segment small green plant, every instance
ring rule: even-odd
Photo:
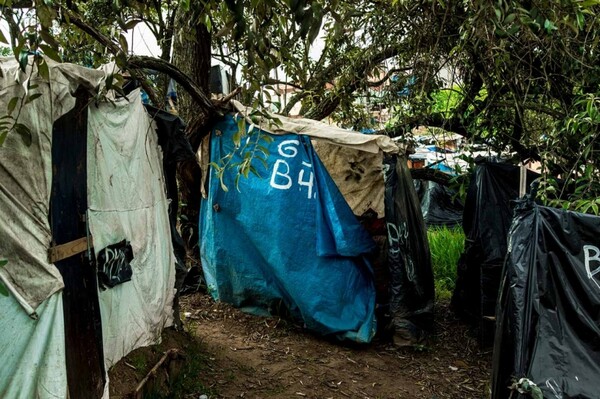
[[[147,359],[145,355],[141,353],[135,353],[134,351],[134,353],[130,355],[130,359],[131,365],[135,367],[138,370],[145,371],[149,368],[148,367]]]
[[[437,299],[446,300],[450,298],[454,289],[457,272],[457,262],[464,248],[464,233],[460,227],[451,228],[443,227],[435,227],[428,230],[428,237],[430,248],[434,275],[435,287]]]

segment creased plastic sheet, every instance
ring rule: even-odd
[[[128,100],[118,100],[116,104],[104,103],[89,106],[88,139],[88,189],[89,223],[96,255],[107,246],[125,240],[130,242],[134,252],[132,280],[99,293],[106,368],[110,367],[122,357],[136,348],[156,343],[160,340],[162,329],[172,323],[172,304],[174,291],[175,261],[170,235],[168,208],[162,166],[162,156],[158,147],[156,133],[142,105],[138,89],[128,96]]]
[[[252,164],[261,178],[251,174],[235,183],[237,169],[225,169],[223,182],[229,191],[224,191],[213,167],[209,179],[208,199],[202,201],[200,222],[201,234],[201,259],[209,290],[215,299],[230,303],[247,311],[259,314],[267,314],[287,310],[309,330],[326,335],[332,335],[360,342],[370,342],[375,332],[375,291],[372,273],[363,256],[374,249],[374,243],[359,223],[315,153],[308,137],[290,134],[272,137],[273,141],[267,145],[269,154],[265,165],[253,158]],[[224,120],[216,124],[212,133],[211,160],[217,163],[228,154],[233,154],[232,163],[241,162],[244,158],[234,147],[233,136],[237,130],[237,123],[230,114]]]
[[[65,360],[65,344],[63,314],[62,293],[58,292],[42,303],[37,310],[39,318],[35,320],[29,317],[13,296],[0,296],[0,352],[2,357],[0,371],[0,397],[4,399],[67,399],[67,378]]]
[[[519,194],[520,172],[519,167],[492,159],[480,159],[472,178],[467,193],[463,218],[463,229],[465,233],[465,249],[458,262],[456,285],[451,304],[455,313],[465,320],[479,326],[480,343],[484,345],[490,344],[493,336],[493,323],[489,320],[495,312],[503,264],[507,248],[507,235],[513,215],[511,201],[518,199]],[[539,175],[528,170],[526,180],[528,193],[531,184]]]
[[[386,222],[388,238],[388,258],[391,281],[390,286],[391,293],[390,308],[397,343],[415,343],[433,331],[435,293],[430,251],[426,231],[426,227],[421,214],[419,202],[405,157],[396,156],[386,157],[385,192]]]
[[[424,220],[427,226],[443,226],[452,227],[461,225],[464,206],[460,200],[455,197],[457,193],[449,188],[432,181],[422,180],[414,180],[415,188],[419,199]]]
[[[63,282],[58,270],[48,262],[47,255],[51,239],[50,227],[48,218],[51,183],[51,137],[53,122],[74,107],[75,101],[71,94],[81,85],[94,88],[104,76],[101,72],[68,64],[58,64],[48,59],[51,84],[38,76],[36,71],[31,78],[31,85],[39,85],[28,94],[41,93],[40,97],[22,107],[18,104],[13,114],[19,114],[18,123],[25,125],[31,131],[31,145],[27,146],[20,135],[14,131],[10,132],[0,150],[0,212],[3,216],[3,221],[0,225],[0,258],[7,258],[10,262],[0,270],[0,277],[29,314],[33,313],[38,305],[62,288]],[[31,73],[29,66],[27,73],[21,72],[14,57],[0,59],[0,109],[5,111],[12,98],[25,96],[26,81]]]
[[[508,388],[514,380],[526,378],[538,385],[546,399],[578,398],[583,399],[598,398],[600,393],[599,379],[600,375],[600,221],[599,217],[535,205],[529,202],[521,202],[516,210],[508,238],[508,252],[504,269],[500,303],[496,313],[497,325],[493,359],[492,399],[526,399],[531,395],[512,394]]]
[[[350,207],[356,216],[362,216],[370,209],[376,213],[378,218],[383,218],[385,213],[384,203],[385,189],[383,170],[383,152],[371,153],[354,148],[345,147],[319,140],[312,141],[315,150]]]

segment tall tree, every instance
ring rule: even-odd
[[[394,115],[382,132],[392,135],[409,137],[415,126],[438,127],[461,134],[471,140],[483,140],[497,149],[516,153],[519,160],[540,159],[549,175],[560,175],[577,183],[577,196],[562,196],[565,205],[595,210],[594,202],[577,200],[596,195],[600,171],[598,139],[600,84],[598,0],[565,0],[558,2],[535,2],[527,0],[422,0],[368,1],[276,0],[261,2],[246,0],[211,1],[207,0],[161,0],[145,1],[119,0],[29,2],[35,18],[22,21],[12,48],[19,61],[27,51],[43,51],[47,56],[69,55],[67,43],[60,38],[72,31],[78,40],[89,40],[89,52],[99,60],[111,58],[140,79],[149,67],[173,77],[191,97],[197,109],[191,124],[199,137],[207,132],[199,127],[209,122],[216,109],[203,84],[211,60],[207,52],[242,76],[244,100],[255,107],[266,106],[288,114],[295,103],[301,105],[303,115],[317,119],[328,117],[346,126],[358,128],[370,123],[372,86],[384,87],[373,101]],[[164,45],[170,35],[167,22],[176,8],[182,26],[173,31],[177,46],[175,66],[166,60],[130,55],[120,34],[141,20],[165,27],[154,31]],[[284,83],[296,88],[283,108],[268,96],[270,85]],[[14,8],[28,2],[4,0],[2,16],[15,27]],[[452,104],[442,107],[436,102],[444,92],[452,92]],[[90,12],[95,7],[108,11],[100,19]],[[442,77],[444,70],[453,76],[450,82]],[[324,47],[315,58],[315,43]],[[556,189],[548,179],[549,193]],[[184,98],[182,112],[188,114]],[[43,58],[36,61],[43,70]]]

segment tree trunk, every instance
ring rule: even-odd
[[[211,64],[211,35],[203,24],[196,24],[191,12],[184,12],[179,7],[176,18],[175,32],[178,32],[174,40],[173,62],[183,72],[192,78],[202,91],[209,94],[209,76]],[[195,161],[180,164],[178,171],[178,178],[182,205],[181,214],[186,221],[182,225],[182,236],[186,244],[188,255],[195,259],[199,259],[198,242],[199,238],[198,229],[198,221],[201,196],[200,192],[201,178],[201,169]],[[197,123],[198,116],[205,114],[200,106],[182,89],[178,88],[177,110],[180,116],[188,125],[187,136],[195,152],[199,148],[203,135],[201,131],[193,126],[204,125]],[[190,10],[196,9],[192,3]]]
[[[209,78],[211,63],[211,35],[203,24],[190,24],[190,17],[189,13],[178,11],[176,22],[177,29],[174,31],[178,32],[174,42],[173,63],[183,72],[192,78],[201,89],[207,93],[209,92]],[[178,111],[183,120],[189,123],[199,111],[190,96],[184,90],[178,89]]]

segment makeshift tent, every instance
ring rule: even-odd
[[[208,161],[239,166],[248,158],[254,170],[245,178],[238,178],[238,168],[211,168],[201,209],[201,257],[208,288],[215,299],[231,303],[253,313],[267,314],[283,307],[313,331],[362,342],[369,342],[375,332],[375,292],[371,262],[375,245],[352,213],[360,216],[369,211],[374,213],[376,219],[384,216],[383,152],[398,152],[396,145],[388,137],[355,133],[308,120],[278,117],[278,123],[262,118],[251,134],[239,132],[240,120],[228,114],[224,120],[216,124],[209,139],[203,144],[202,159],[206,165]],[[319,154],[338,154],[344,157],[325,156],[322,162],[313,147],[313,142]],[[250,112],[238,103],[233,103],[243,116]],[[253,158],[246,154],[258,154],[264,161]],[[246,132],[250,130],[248,120]]]
[[[515,382],[532,382],[541,390],[544,398],[597,398],[599,394],[598,378],[600,374],[600,217],[539,206],[525,200],[517,207],[508,238],[508,252],[504,269],[501,293],[497,314],[496,340],[494,345],[492,399],[523,399],[537,396],[510,391],[509,387]]]
[[[480,343],[486,345],[490,343],[493,336],[493,321],[501,276],[501,272],[507,248],[507,234],[512,218],[511,201],[519,198],[520,168],[494,159],[480,159],[472,176],[467,193],[463,218],[463,228],[466,238],[464,251],[458,262],[456,287],[453,296],[451,305],[455,313],[465,320],[478,325],[480,336]],[[527,170],[526,179],[527,192],[529,192],[531,182],[539,175]]]
[[[3,366],[0,371],[0,398],[109,398],[106,370],[134,348],[158,342],[163,328],[172,322],[175,263],[169,230],[168,207],[161,155],[154,124],[142,105],[139,90],[133,91],[125,98],[113,98],[111,102],[90,101],[90,93],[95,94],[106,78],[106,72],[48,61],[50,80],[45,80],[29,67],[23,73],[14,58],[0,59],[0,109],[6,110],[11,99],[39,93],[40,97],[17,106],[20,128],[9,132],[0,150],[0,211],[5,218],[0,226],[0,257],[8,259],[8,264],[0,270],[0,279],[10,292],[9,297],[0,297],[0,350],[3,355]]]
[[[388,328],[387,323],[391,322],[397,343],[414,343],[433,330],[434,285],[426,232],[417,197],[405,158],[399,155],[389,155],[384,159],[382,152],[370,153],[313,139],[314,148],[354,213],[377,243],[379,252],[369,258],[373,265],[378,305],[379,327]]]
[[[419,198],[422,214],[427,226],[449,226],[447,227],[459,226],[462,222],[462,217],[464,206],[460,200],[456,196],[456,191],[432,181],[415,179],[414,181],[417,194]]]

